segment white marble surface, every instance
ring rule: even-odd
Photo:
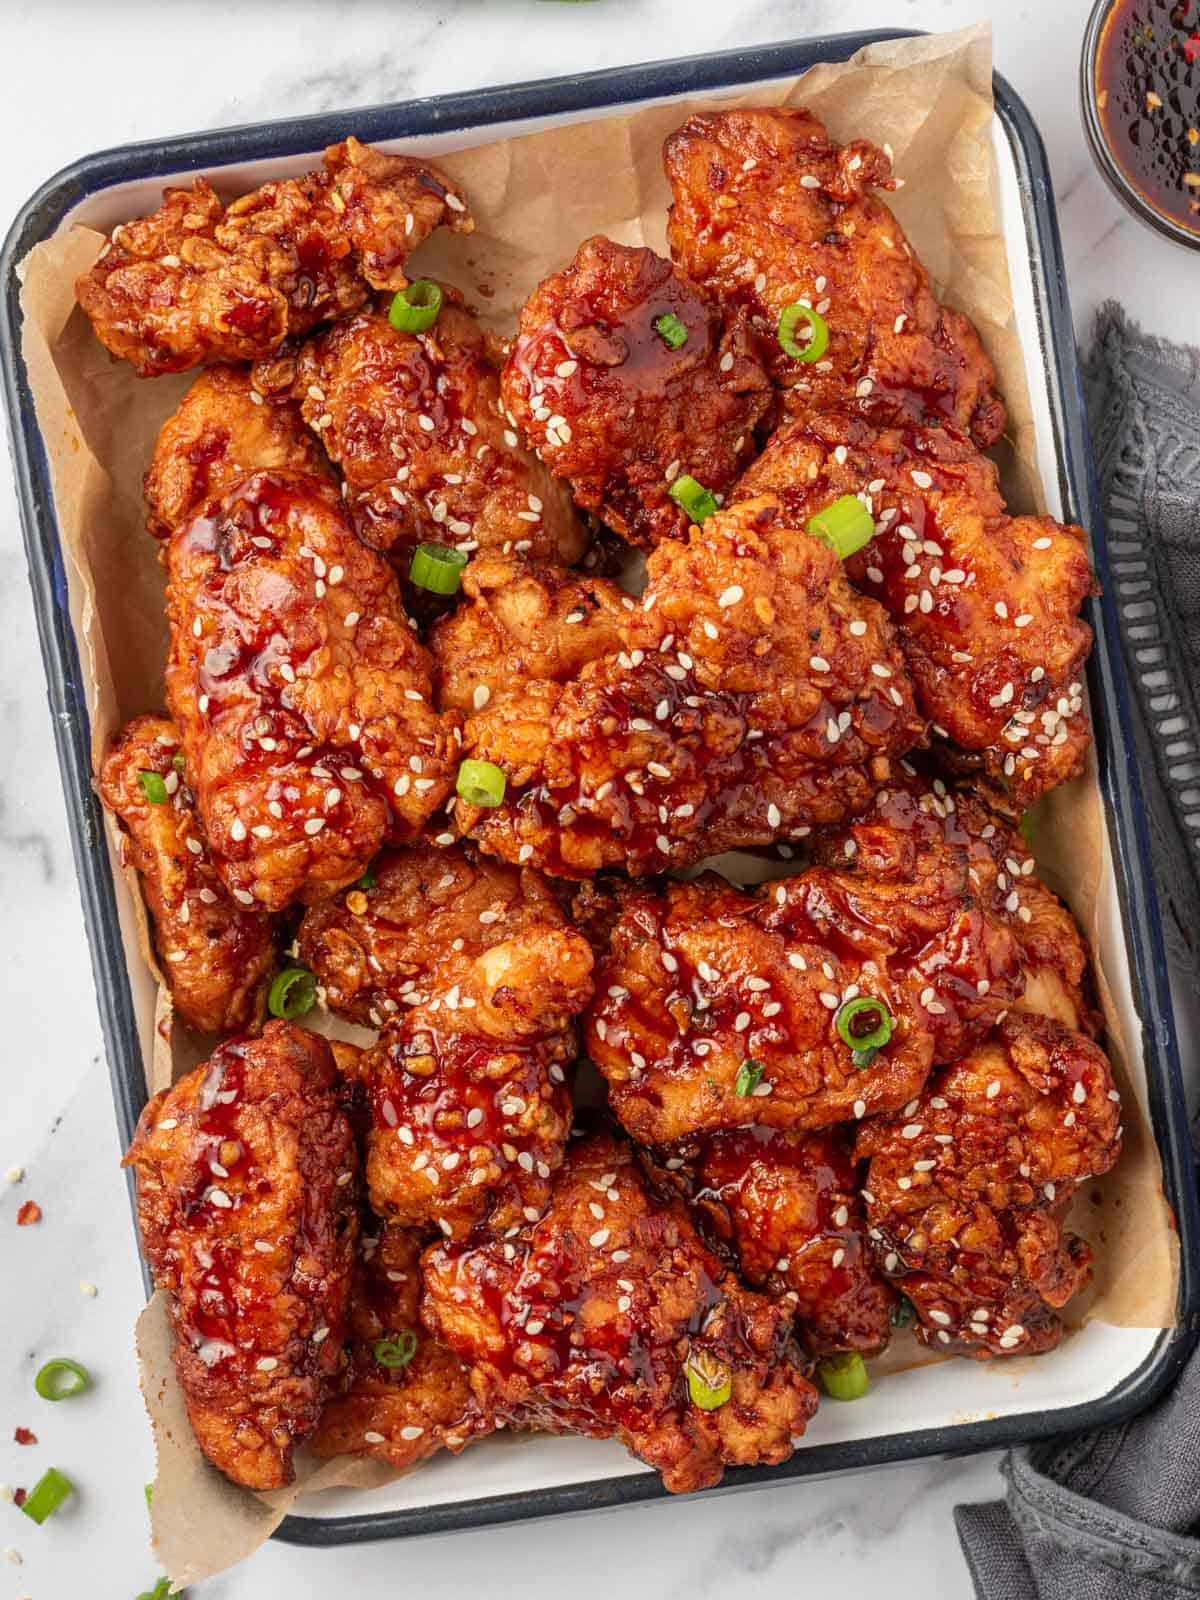
[[[950,29],[993,13],[997,64],[1029,103],[1049,146],[1080,333],[1101,300],[1115,294],[1161,333],[1200,340],[1195,260],[1128,220],[1092,169],[1078,120],[1076,79],[1086,0],[631,0],[565,6],[529,0],[288,0],[181,0],[169,7],[142,0],[6,0],[0,63],[0,227],[44,177],[86,151],[163,134],[803,35],[881,25]],[[52,1461],[83,1486],[75,1505],[41,1530],[0,1502],[0,1550],[13,1546],[23,1563],[0,1561],[0,1600],[66,1600],[67,1595],[134,1596],[157,1577],[142,1503],[152,1450],[136,1385],[130,1333],[141,1291],[51,735],[8,462],[0,458],[0,869],[0,989],[10,1021],[0,1091],[0,1169],[26,1167],[25,1182],[0,1191],[0,1482],[29,1484]],[[324,1553],[270,1545],[243,1568],[191,1592],[208,1600],[324,1596],[335,1584],[367,1600],[397,1591],[586,1599],[611,1594],[743,1600],[763,1594],[937,1594],[955,1600],[972,1592],[950,1521],[954,1503],[999,1492],[996,1458],[983,1456],[691,1503],[667,1503],[564,1522]],[[95,1392],[75,1404],[49,1407],[32,1396],[32,1374],[47,1355],[71,1352],[100,1378]],[[45,1208],[42,1227],[17,1230],[13,1213],[25,1197]],[[32,1425],[41,1440],[36,1451],[12,1443],[14,1425]],[[81,1278],[99,1286],[95,1299],[80,1292]]]

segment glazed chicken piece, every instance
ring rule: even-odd
[[[345,479],[349,508],[362,539],[388,555],[405,578],[417,542],[448,545],[468,555],[513,555],[570,565],[581,557],[588,541],[568,491],[518,439],[501,414],[498,364],[480,326],[453,289],[446,287],[438,319],[426,333],[407,333],[391,327],[384,303],[336,324],[292,354],[259,364],[254,382],[270,394],[287,385]]]
[[[469,603],[437,623],[431,638],[437,706],[466,714],[507,703],[528,701],[534,720],[540,691],[554,699],[554,686],[571,682],[589,661],[619,652],[635,601],[607,579],[586,577],[547,566],[530,567],[517,560],[494,558],[478,558],[462,574],[462,590]]]
[[[305,426],[298,407],[288,401],[267,403],[253,388],[246,370],[218,364],[195,378],[179,407],[161,428],[143,488],[149,509],[148,528],[153,536],[164,539],[257,470],[289,470],[332,479],[329,464],[316,440]]]
[[[735,490],[737,496],[777,493],[795,526],[845,494],[865,495],[876,521],[876,537],[845,564],[854,584],[884,605],[895,623],[921,709],[931,720],[947,765],[978,772],[996,802],[1019,812],[1049,789],[1081,773],[1090,735],[1083,700],[1083,672],[1093,633],[1079,615],[1081,604],[1095,589],[1083,530],[1045,517],[1006,515],[995,465],[945,430],[894,429],[876,432],[855,417],[833,414],[791,424],[778,433]]]
[[[457,763],[457,721],[432,710],[428,659],[404,613],[395,576],[381,557],[357,540],[334,487],[309,474],[273,470],[241,480],[221,500],[175,532],[166,548],[171,649],[166,674],[168,701],[183,740],[189,780],[222,877],[239,903],[277,911],[296,901],[316,901],[360,877],[382,844],[416,838],[451,792]]]
[[[666,540],[648,557],[648,587],[623,627],[623,649],[588,662],[570,682],[511,678],[515,656],[506,646],[483,679],[488,701],[465,723],[465,754],[500,767],[508,783],[502,804],[486,810],[461,800],[457,823],[488,852],[565,877],[586,877],[611,864],[640,875],[682,866],[729,848],[802,837],[815,822],[835,820],[861,807],[889,774],[891,760],[924,738],[901,659],[883,612],[851,590],[830,548],[781,524],[776,501],[765,497],[712,516],[683,543]],[[492,609],[491,623],[459,622],[430,642],[443,683],[452,670],[448,656],[469,626],[480,640],[506,632],[503,618],[488,596],[477,595],[465,610]],[[542,612],[557,613],[552,591]]]
[[[1095,1033],[1098,1022],[1086,992],[1089,968],[1087,948],[1070,910],[1036,877],[1036,862],[1020,832],[969,788],[950,788],[938,777],[927,778],[906,761],[898,763],[892,785],[878,792],[865,812],[846,827],[826,830],[812,841],[815,857],[831,866],[885,880],[912,876],[914,863],[953,847],[968,851],[970,884],[991,917],[1008,925],[1019,947],[1025,990],[1014,1002],[1015,1009],[1050,1016],[1075,1031]]]
[[[1120,1108],[1108,1061],[1094,1042],[1046,1018],[1011,1016],[980,1048],[934,1077],[921,1097],[900,1116],[864,1123],[858,1131],[857,1154],[871,1159],[864,1195],[877,1262],[917,1309],[920,1339],[933,1347],[979,1358],[1040,1353],[1057,1345],[1064,1331],[1057,1312],[1091,1278],[1091,1251],[1085,1242],[1067,1231],[1063,1221],[1076,1185],[1110,1170],[1121,1151]]]
[[[428,1327],[469,1365],[472,1388],[481,1407],[516,1425],[618,1440],[660,1474],[668,1491],[684,1492],[717,1484],[726,1465],[767,1465],[785,1461],[816,1407],[816,1395],[793,1358],[786,1310],[743,1288],[702,1243],[680,1202],[653,1198],[624,1145],[598,1135],[573,1144],[545,1217],[506,1239],[479,1238],[434,1246],[424,1256],[425,1293],[421,1311]]]
[[[738,890],[711,872],[692,882],[626,892],[607,955],[596,967],[596,997],[586,1017],[586,1051],[607,1080],[612,1109],[638,1143],[663,1146],[689,1135],[755,1123],[773,1128],[810,1129],[898,1109],[919,1092],[933,1063],[949,1061],[980,1040],[1020,993],[1022,981],[1014,936],[984,909],[970,887],[966,851],[947,849],[913,863],[910,875],[885,877],[815,866],[755,891]],[[839,1018],[855,1039],[877,1030],[881,1007],[891,1022],[890,1039],[864,1061],[840,1031]],[[867,998],[878,1006],[851,1005]]]
[[[755,353],[743,317],[723,317],[653,251],[624,247],[598,235],[582,243],[570,267],[543,280],[522,309],[518,334],[502,376],[504,401],[513,424],[521,428],[555,475],[569,480],[576,500],[631,542],[651,548],[664,537],[684,537],[690,517],[668,494],[673,479],[686,473],[718,496],[728,489],[753,452],[753,431],[771,400],[771,384]]]
[[[175,1364],[193,1428],[204,1455],[231,1480],[252,1489],[272,1489],[292,1482],[292,1449],[313,1433],[331,1380],[339,1371],[358,1223],[357,1158],[350,1126],[335,1105],[335,1067],[328,1045],[319,1035],[273,1020],[258,1038],[229,1039],[208,1061],[147,1103],[123,1163],[136,1171],[138,1213],[143,1247],[158,1287],[168,1292],[176,1341]]]
[[[350,1020],[384,1027],[382,1040],[359,1063],[373,1113],[367,1144],[367,1176],[372,1206],[380,1215],[410,1227],[440,1226],[446,1235],[466,1233],[485,1215],[493,1228],[509,1227],[544,1208],[552,1174],[561,1162],[571,1120],[566,1070],[576,1054],[572,1021],[591,997],[592,953],[537,874],[476,857],[460,848],[385,853],[372,868],[374,884],[307,912],[299,933],[300,956],[317,975],[330,1009]]]
[[[954,426],[984,450],[1002,438],[1006,412],[994,390],[995,373],[968,318],[936,300],[927,271],[913,253],[897,220],[872,190],[897,188],[888,154],[863,140],[833,145],[819,119],[804,109],[775,107],[696,114],[665,141],[664,160],[674,199],[667,228],[676,267],[730,314],[749,315],[760,336],[764,356],[788,410],[801,415],[854,406],[877,421]],[[808,307],[826,320],[829,346],[818,361],[790,356],[777,337],[781,314],[793,303]],[[802,352],[808,327],[802,318],[791,335]]]
[[[153,928],[155,951],[176,1012],[189,1027],[205,1033],[229,1033],[251,1025],[261,1018],[264,986],[275,960],[274,923],[264,912],[243,907],[233,899],[216,870],[196,812],[194,799],[184,774],[179,734],[165,717],[146,715],[131,720],[111,741],[100,769],[98,788],[103,803],[122,825],[122,861],[136,870]]]
[[[694,1207],[715,1234],[733,1249],[744,1281],[794,1310],[798,1338],[813,1357],[856,1349],[869,1356],[883,1350],[890,1338],[894,1294],[878,1274],[866,1237],[866,1225],[853,1157],[838,1129],[805,1134],[753,1126],[714,1133],[696,1144],[676,1147],[665,1163],[685,1177]]]
[[[310,1442],[312,1453],[323,1458],[347,1455],[378,1457],[401,1471],[444,1448],[456,1453],[492,1428],[472,1394],[467,1370],[455,1355],[425,1331],[418,1316],[421,1292],[420,1235],[389,1224],[362,1238],[350,1296],[347,1363]]]
[[[156,213],[117,226],[92,268],[75,283],[77,300],[110,353],[131,363],[140,376],[177,372],[212,363],[255,360],[273,353],[286,338],[357,310],[369,299],[369,288],[396,290],[406,287],[405,258],[439,225],[469,232],[473,226],[465,204],[448,177],[431,164],[374,150],[352,138],[326,150],[323,170],[268,184],[226,205],[202,176],[189,188],[168,188]]]

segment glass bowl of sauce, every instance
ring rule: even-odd
[[[1084,123],[1092,152],[1105,179],[1134,214],[1168,238],[1191,249],[1200,249],[1200,0],[1099,0],[1091,15],[1085,38],[1081,70]]]

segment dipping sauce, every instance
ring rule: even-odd
[[[1200,0],[1115,0],[1103,27],[1096,54],[1096,102],[1101,128],[1112,155],[1130,185],[1147,205],[1176,224],[1200,236]]]

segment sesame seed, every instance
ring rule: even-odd
[[[734,606],[744,598],[744,591],[742,586],[734,584],[725,589],[718,599],[718,606],[723,609]]]
[[[853,1114],[856,1119],[860,1119],[865,1116],[866,1108],[865,1100],[859,1099],[854,1102],[853,1108]]]
[[[596,1231],[589,1236],[589,1245],[594,1248],[599,1249],[607,1242],[610,1236],[610,1230],[607,1228],[603,1228]]]
[[[987,1099],[993,1100],[999,1096],[1001,1089],[1001,1085],[999,1080],[991,1080],[987,1086],[986,1093]]]

